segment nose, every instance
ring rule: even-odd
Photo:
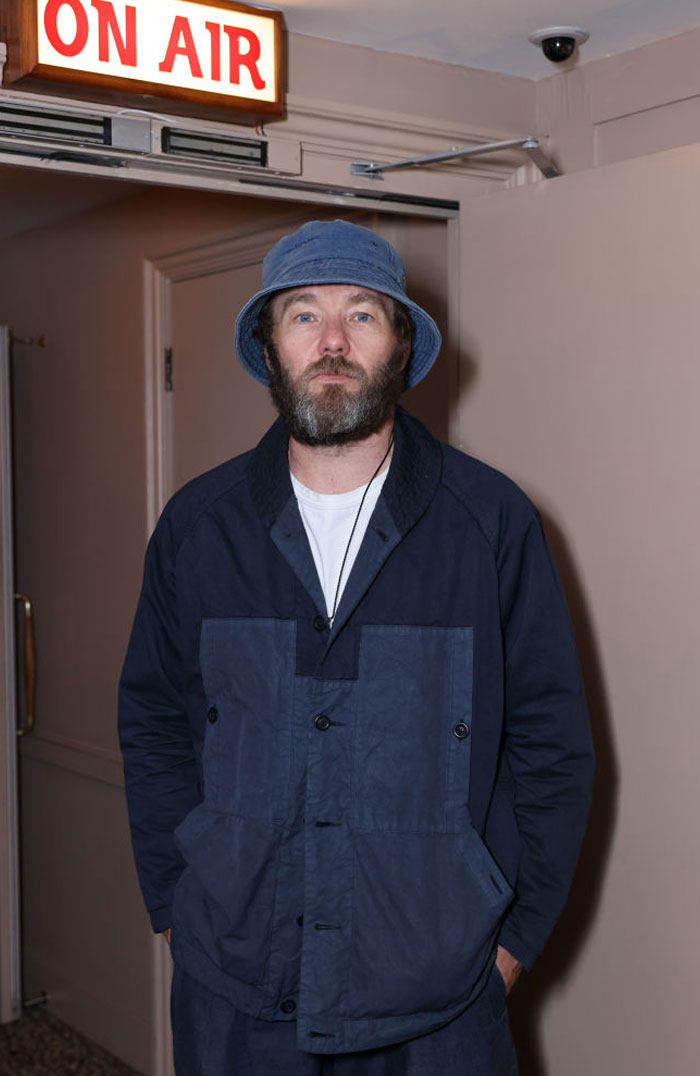
[[[345,355],[349,349],[349,342],[342,316],[327,316],[323,321],[319,341],[319,348],[322,354],[338,354]]]

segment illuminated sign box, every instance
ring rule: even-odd
[[[0,0],[0,38],[9,44],[4,82],[21,88],[48,89],[47,83],[70,83],[124,93],[155,96],[178,101],[262,115],[281,114],[283,108],[281,78],[281,13],[225,0]]]

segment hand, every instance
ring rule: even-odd
[[[169,945],[170,945],[171,939],[171,928],[168,928],[162,932],[163,937],[164,937],[168,944]]]
[[[518,961],[502,946],[498,944],[496,958],[496,965],[504,981],[507,996],[509,995],[522,971],[522,964]]]

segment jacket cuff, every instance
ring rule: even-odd
[[[152,928],[155,933],[161,933],[172,926],[172,910],[170,905],[150,911],[149,914]]]
[[[530,970],[536,958],[539,954],[526,945],[518,935],[505,923],[498,939],[498,944],[502,946],[517,960],[521,963],[526,970]]]

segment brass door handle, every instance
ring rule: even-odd
[[[24,637],[23,654],[25,706],[26,710],[25,719],[23,723],[18,722],[17,735],[21,737],[29,734],[33,731],[35,723],[36,667],[36,653],[32,602],[25,594],[15,594],[15,600],[23,604],[24,616]]]

